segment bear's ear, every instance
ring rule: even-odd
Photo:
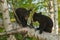
[[[34,14],[38,15],[37,14],[36,11]]]
[[[34,15],[35,16],[37,16],[39,14],[35,12]]]
[[[42,15],[42,12],[39,12],[40,15]]]
[[[32,11],[32,9],[29,9],[29,11]]]

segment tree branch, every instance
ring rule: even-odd
[[[21,33],[26,34],[30,37],[34,37],[37,38],[41,40],[59,40],[59,38],[60,36],[59,36],[55,34],[48,33],[44,32],[41,34],[39,34],[39,31],[35,31],[35,29],[26,27],[27,28],[20,28],[16,29],[6,32],[0,33],[0,36],[4,35],[8,35],[18,33],[19,33],[23,34]]]

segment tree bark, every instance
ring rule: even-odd
[[[54,27],[55,31],[54,31],[57,35],[58,33],[58,9],[57,0],[53,0],[54,8]]]
[[[49,0],[48,6],[49,8],[49,15],[50,17],[53,21],[53,26],[52,33],[54,33],[54,13],[53,4],[53,0]]]
[[[10,18],[8,9],[7,0],[1,0],[2,8],[3,20],[4,26],[6,30],[6,32],[12,30],[12,28],[13,30],[12,25],[10,21]],[[11,40],[12,39],[16,40],[13,35],[9,35],[11,36],[7,38],[7,40]]]
[[[57,0],[49,0],[49,8],[50,16],[53,21],[53,31],[52,29],[53,32],[51,33],[58,34],[58,9],[57,4]]]
[[[34,30],[36,29],[30,28],[21,28],[19,29],[18,27],[17,31],[15,30],[13,30],[7,33],[7,35],[16,34],[14,33],[19,33],[24,34],[24,33],[28,35],[26,36],[33,37],[34,37],[40,40],[59,40],[60,39],[60,35],[50,33],[44,32],[41,34],[39,34],[39,31]],[[0,33],[0,35],[6,35],[6,33]]]

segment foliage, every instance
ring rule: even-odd
[[[4,32],[5,31],[4,28],[0,28],[0,32]]]
[[[26,37],[26,40],[38,40],[34,37]]]
[[[5,36],[0,36],[0,40],[7,40],[7,35],[3,35]],[[5,29],[4,28],[0,28],[0,33],[5,31]]]
[[[16,20],[14,18],[14,13],[10,11],[10,18],[11,22],[15,22]]]
[[[35,22],[33,22],[33,26],[36,28],[37,27],[39,27],[39,22],[37,21]]]
[[[21,39],[26,40],[38,40],[34,37],[32,37],[26,36],[24,39],[24,36],[20,34],[15,34],[16,39],[19,40],[23,40]]]
[[[0,13],[0,18],[2,18],[2,13]]]
[[[23,36],[20,34],[15,34],[16,39],[18,40],[22,40]]]
[[[7,36],[0,36],[0,40],[7,40]]]
[[[60,28],[60,9],[59,7],[58,14],[58,22]]]

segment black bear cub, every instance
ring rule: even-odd
[[[23,27],[26,27],[27,26],[27,19],[28,19],[30,13],[30,11],[24,8],[18,8],[15,10],[16,15],[14,15],[15,16],[15,18],[18,24],[19,24],[19,21],[20,21],[20,23],[22,24]],[[17,17],[16,16],[17,15]],[[17,18],[18,17],[18,19]],[[20,20],[18,21],[18,20]]]
[[[33,18],[33,22],[38,21],[39,23],[39,28],[36,29],[40,31],[40,35],[43,31],[51,33],[52,32],[53,22],[51,19],[52,18],[47,17],[49,16],[42,15],[41,11],[40,13],[37,13],[35,12],[32,18]],[[23,27],[27,27],[27,22],[30,12],[31,11],[24,8],[18,8],[14,11],[16,12],[15,18],[18,24],[20,23],[18,22],[20,21]],[[18,19],[16,18],[18,17]],[[17,14],[17,17],[16,16]],[[19,21],[18,20],[19,19]]]
[[[43,15],[42,16],[42,12],[38,13],[35,13],[33,16],[33,20],[34,22],[37,21],[39,22],[39,28],[36,29],[39,30],[40,30],[40,35],[43,31],[51,33],[52,31],[53,23],[52,19],[47,16]]]

